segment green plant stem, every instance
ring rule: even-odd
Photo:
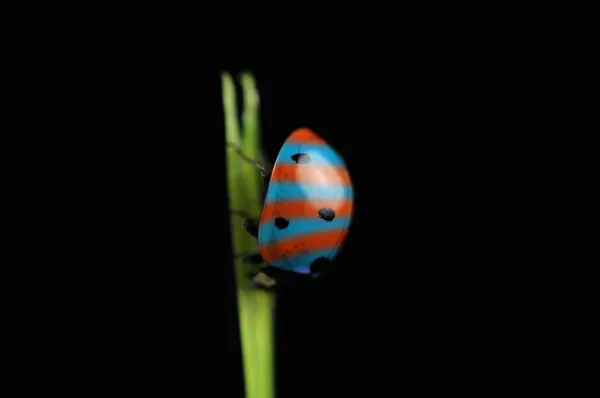
[[[240,333],[246,394],[247,398],[274,398],[273,363],[273,328],[272,311],[274,300],[272,294],[264,291],[252,290],[249,286],[247,274],[249,267],[237,259],[234,264],[235,268],[235,277],[238,294],[238,305]],[[229,73],[222,73],[222,84],[223,106],[225,121],[225,140],[238,146],[250,157],[257,159],[260,152],[259,99],[253,76],[249,73],[245,73],[240,76],[244,97],[243,126],[243,136],[240,137],[237,114],[235,84]],[[228,199],[230,210],[242,211],[257,218],[260,214],[260,197],[261,179],[260,172],[256,167],[241,160],[234,148],[226,146]],[[243,217],[237,214],[230,215],[233,250],[235,254],[258,251],[257,241],[242,228]]]

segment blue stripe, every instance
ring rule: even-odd
[[[289,222],[288,226],[284,229],[279,229],[275,226],[273,221],[260,226],[258,239],[259,245],[263,246],[275,242],[279,240],[317,232],[346,228],[350,222],[349,217],[337,217],[329,222],[319,218],[295,218],[288,220]]]
[[[286,270],[301,273],[310,273],[310,264],[318,258],[325,257],[333,260],[337,254],[339,248],[332,248],[324,250],[315,251],[287,258],[281,258],[270,265]]]
[[[295,272],[302,274],[309,274],[310,272],[310,266],[302,266],[302,267],[294,269],[294,273]]]
[[[353,190],[351,186],[340,185],[338,186],[326,186],[315,184],[301,184],[293,182],[279,182],[271,181],[269,185],[265,200],[267,201],[309,199],[350,199],[353,195]]]
[[[292,158],[293,155],[300,153],[306,153],[310,158],[310,164],[325,165],[346,166],[342,158],[334,149],[327,145],[321,144],[309,144],[289,142],[285,142],[280,151],[277,158],[276,163],[291,164],[295,164],[295,162]]]

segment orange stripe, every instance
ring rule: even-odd
[[[286,239],[260,248],[263,259],[269,263],[273,263],[278,259],[286,255],[290,256],[296,254],[332,248],[344,239],[347,233],[347,229],[338,229],[336,230],[322,232]]]
[[[296,130],[291,133],[287,140],[292,142],[307,143],[317,143],[326,144],[326,142],[315,133],[311,130],[307,128],[301,128]]]
[[[352,215],[352,201],[343,199],[329,199],[327,200],[299,200],[280,202],[270,202],[265,205],[262,212],[261,222],[268,222],[279,216],[284,216],[287,218],[310,217],[318,217],[318,210],[325,207],[333,209],[337,217],[344,217]]]
[[[322,185],[350,185],[351,181],[347,170],[343,167],[312,165],[277,164],[272,173],[271,180],[280,181],[317,184]]]

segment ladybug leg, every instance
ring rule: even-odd
[[[256,238],[258,237],[258,221],[254,220],[247,218],[246,217],[243,224],[243,228],[252,236]]]
[[[262,264],[264,263],[264,259],[262,257],[261,253],[257,252],[258,253],[243,253],[239,255],[236,256],[236,260],[238,257],[243,263],[255,265],[258,264]]]
[[[252,282],[258,287],[270,288],[276,285],[276,280],[265,273],[261,271],[252,278]]]
[[[235,259],[240,259],[242,263],[249,265],[247,268],[246,274],[249,279],[253,279],[266,263],[259,252],[256,253],[242,253],[235,256]]]
[[[327,273],[331,271],[332,264],[331,260],[325,257],[320,257],[313,261],[310,266],[310,275],[314,278],[318,277],[324,273]]]
[[[244,217],[243,228],[251,235],[256,238],[258,237],[258,228],[259,222],[249,217],[246,213],[239,211],[231,211],[232,214],[236,214],[241,216]]]
[[[251,164],[260,169],[263,177],[267,177],[271,175],[272,167],[268,165],[262,163],[248,157],[241,149],[238,145],[228,142],[226,145],[233,148],[240,157],[245,161]]]
[[[284,271],[280,269],[265,263],[263,267],[253,276],[252,281],[255,286],[269,289],[277,285],[287,282],[289,272]]]
[[[267,287],[272,287],[276,285],[280,287],[287,287],[296,285],[306,280],[306,276],[302,275],[292,271],[283,270],[279,268],[266,264],[256,275],[253,280],[255,284],[261,284]],[[267,283],[260,283],[263,281]]]

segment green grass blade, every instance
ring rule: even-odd
[[[274,299],[270,293],[248,289],[247,266],[236,260],[234,264],[238,294],[238,305],[244,374],[247,398],[274,398],[273,363],[273,328],[272,311]],[[251,74],[245,73],[240,77],[244,95],[243,128],[243,136],[240,137],[237,114],[235,85],[229,73],[222,73],[222,90],[226,141],[239,145],[249,157],[257,159],[260,151],[259,104],[255,81]],[[257,217],[260,215],[260,188],[261,180],[260,171],[255,167],[243,161],[232,147],[226,147],[228,199],[231,210],[240,210]],[[235,254],[259,251],[256,241],[241,227],[243,220],[240,215],[230,215],[233,249]]]
[[[244,365],[246,393],[246,398],[274,398],[273,361],[273,322],[272,318],[273,296],[269,293],[263,291],[249,290],[239,290],[238,303],[240,314],[240,327]]]
[[[260,130],[259,122],[260,118],[259,109],[259,97],[254,78],[250,72],[245,72],[240,75],[240,80],[244,97],[244,107],[242,115],[243,126],[242,147],[244,152],[252,159],[258,160],[260,156]],[[249,184],[248,189],[248,197],[252,204],[257,203],[259,211],[261,205],[260,201],[261,197],[260,193],[262,178],[259,170],[252,165],[246,163],[244,166],[244,172]],[[260,216],[259,212],[256,216]]]

